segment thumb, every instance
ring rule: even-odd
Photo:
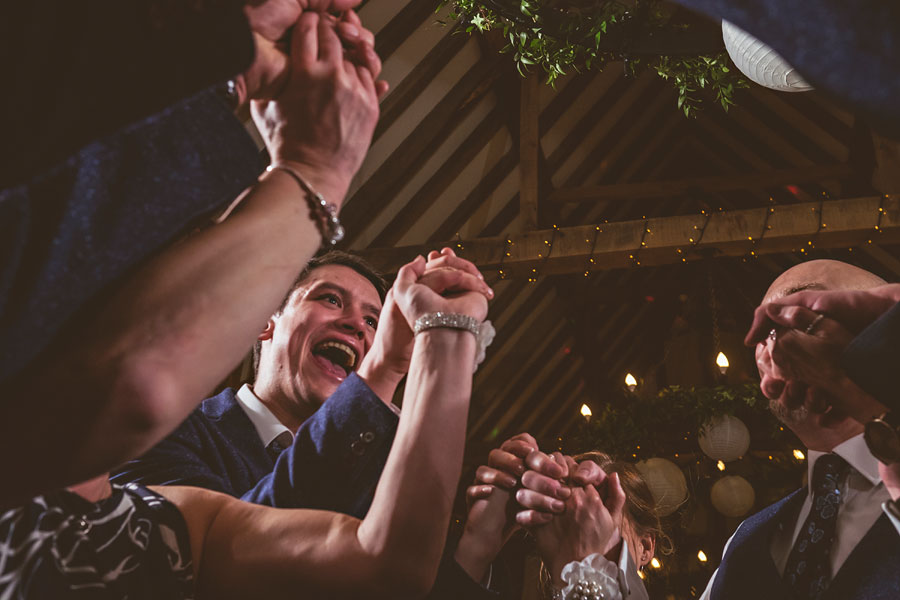
[[[621,523],[623,517],[623,513],[626,497],[625,493],[622,487],[618,473],[611,473],[608,478],[608,488],[607,508],[615,523]]]

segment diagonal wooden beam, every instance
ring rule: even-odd
[[[505,273],[512,277],[584,272],[588,259],[593,256],[592,270],[673,264],[708,256],[745,256],[753,249],[756,255],[787,252],[814,245],[819,248],[835,248],[863,244],[873,239],[879,243],[900,242],[900,195],[884,195],[832,201],[803,203],[710,213],[708,217],[701,214],[658,217],[643,220],[565,227],[553,230],[541,230],[506,236],[466,240],[462,256],[484,269],[496,268],[502,263]],[[392,272],[419,254],[427,252],[435,244],[394,248],[370,249],[361,253],[384,272]],[[880,205],[884,211],[879,218]],[[877,223],[881,232],[874,230]]]
[[[839,179],[853,173],[855,168],[849,164],[832,164],[774,170],[766,172],[663,181],[603,185],[556,189],[550,196],[550,200],[556,202],[576,202],[606,200],[626,200],[655,198],[692,192],[697,190],[710,193],[749,189],[763,189],[791,184],[817,182],[826,179]]]
[[[539,162],[539,149],[540,145],[539,126],[539,87],[540,81],[537,74],[531,74],[521,82],[520,113],[520,212],[521,220],[524,230],[529,231],[536,230],[538,226]]]

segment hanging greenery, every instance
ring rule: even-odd
[[[582,430],[578,444],[581,449],[600,449],[616,456],[639,459],[655,456],[670,456],[676,452],[694,452],[698,450],[697,435],[712,417],[725,414],[735,415],[753,424],[752,431],[772,443],[766,444],[769,449],[789,445],[789,440],[780,425],[768,411],[768,402],[762,395],[757,384],[748,383],[736,386],[721,386],[713,388],[686,388],[671,386],[648,398],[627,394],[604,403],[602,410],[596,412]]]
[[[710,90],[724,111],[734,104],[734,90],[748,85],[719,44],[713,52],[702,54],[682,50],[675,55],[658,52],[668,40],[677,39],[683,42],[690,34],[688,25],[673,20],[671,7],[657,0],[639,0],[632,2],[621,0],[442,0],[437,10],[449,4],[451,17],[460,22],[465,33],[501,35],[505,44],[500,52],[511,54],[518,70],[523,76],[534,68],[542,68],[550,85],[562,74],[583,69],[602,70],[609,61],[622,61],[629,76],[649,68],[673,84],[678,93],[677,105],[687,117],[694,116],[702,103],[699,90]]]

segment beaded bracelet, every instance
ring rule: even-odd
[[[322,195],[315,191],[300,173],[291,167],[281,164],[274,164],[267,167],[267,171],[280,170],[291,176],[298,184],[305,193],[310,210],[311,217],[315,222],[323,240],[323,244],[329,247],[333,247],[344,238],[345,232],[338,218],[338,210],[335,204],[326,201]]]

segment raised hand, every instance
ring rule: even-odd
[[[332,18],[313,12],[303,12],[292,32],[290,63],[283,89],[270,100],[259,101],[252,103],[252,115],[269,151],[273,163],[289,164],[304,175],[327,200],[339,206],[346,194],[351,179],[361,165],[370,144],[378,114],[378,99],[372,71],[346,58]]]
[[[573,487],[570,498],[565,502],[565,512],[554,516],[548,523],[529,528],[535,537],[538,549],[555,583],[559,584],[561,571],[567,563],[581,560],[592,554],[605,555],[620,543],[625,497],[617,473],[605,478],[600,490],[592,484]],[[606,500],[601,499],[601,491],[605,492]]]
[[[465,283],[477,278],[468,273],[455,269],[439,269],[428,274],[433,278],[427,286],[422,280],[426,272],[427,263],[424,257],[420,256],[400,269],[392,289],[394,301],[411,329],[419,317],[436,312],[463,314],[472,317],[479,322],[483,322],[486,317],[488,308],[486,295],[479,291],[469,291],[471,286]]]
[[[389,402],[399,382],[408,372],[413,346],[413,331],[394,299],[393,291],[389,291],[384,303],[372,347],[365,357],[359,369],[359,375],[381,399]],[[488,300],[493,299],[493,290],[486,284],[482,275],[472,263],[456,256],[448,247],[440,253],[430,252],[424,275],[418,282],[439,294],[449,293],[476,292],[481,294]]]
[[[754,313],[754,319],[745,339],[745,344],[751,346],[766,339],[771,329],[782,327],[804,330],[810,323],[809,313],[822,314],[836,321],[853,336],[897,303],[900,299],[900,284],[890,284],[863,290],[826,291],[802,291],[759,306]],[[804,311],[792,310],[803,307]]]

